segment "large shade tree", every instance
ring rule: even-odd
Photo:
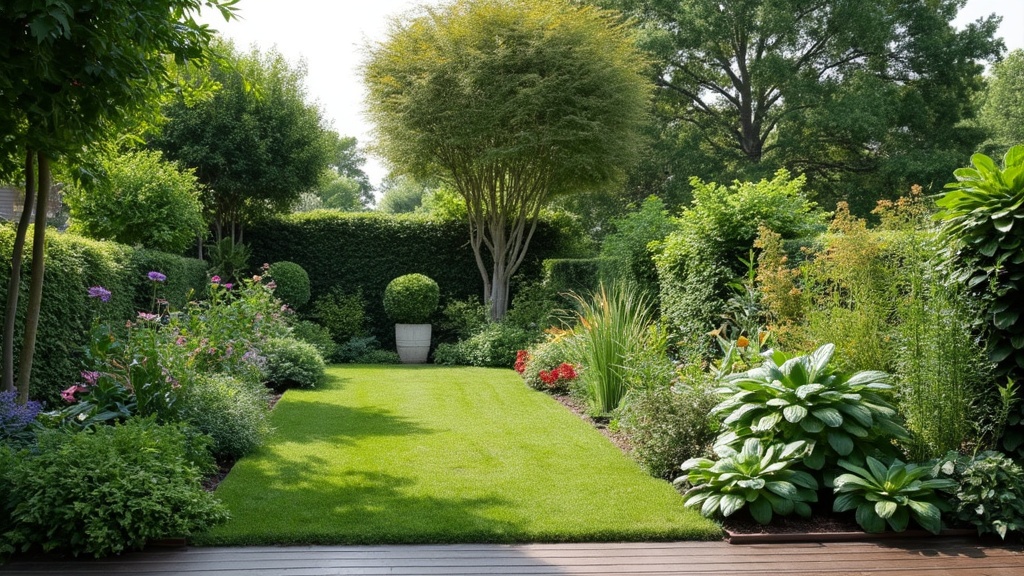
[[[650,84],[630,31],[611,13],[566,0],[457,0],[439,7],[425,7],[392,23],[386,40],[370,47],[363,74],[369,90],[368,107],[380,150],[397,171],[417,177],[436,176],[464,198],[468,212],[470,239],[494,321],[503,317],[509,305],[509,280],[524,260],[542,206],[555,195],[582,191],[616,178],[635,160]]]
[[[28,398],[43,284],[47,201],[51,185],[50,166],[54,159],[73,161],[84,148],[150,110],[170,81],[171,62],[200,61],[207,57],[213,30],[194,19],[204,6],[216,8],[228,19],[237,0],[124,0],[112,3],[92,0],[9,0],[0,6],[0,179],[25,181],[26,208],[17,226],[5,312],[2,360],[3,366],[2,389],[14,390],[15,315],[18,309],[21,269],[33,198],[36,209],[33,237],[31,276],[16,384],[21,402]],[[18,174],[10,158],[24,158],[23,171]]]
[[[242,55],[229,43],[219,42],[214,46],[223,56],[223,61],[214,61],[208,69],[192,72],[201,76],[206,75],[220,87],[210,98],[194,99],[184,94],[170,102],[164,109],[167,120],[160,133],[152,138],[151,145],[163,151],[167,157],[195,170],[196,177],[206,188],[205,206],[212,221],[216,240],[242,241],[246,222],[267,214],[289,211],[302,194],[317,187],[325,170],[343,155],[335,133],[327,131],[321,110],[307,101],[304,83],[306,72],[304,64],[292,65],[279,52],[254,50]]]
[[[936,183],[967,158],[984,135],[961,121],[973,116],[972,96],[981,89],[979,60],[994,58],[1003,47],[993,38],[999,19],[993,16],[957,29],[950,23],[967,0],[595,0],[596,4],[618,8],[633,16],[644,36],[644,44],[659,65],[654,69],[663,139],[645,180],[649,185],[670,187],[689,176],[759,178],[783,167],[807,175],[814,188],[829,189],[836,195],[863,194],[866,188],[884,188]]]
[[[980,115],[980,120],[990,139],[986,147],[991,156],[1001,156],[1012,146],[1024,143],[1024,50],[1017,49],[992,67],[985,96]]]

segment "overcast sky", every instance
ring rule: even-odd
[[[306,85],[309,98],[318,102],[335,130],[346,136],[356,136],[360,143],[369,143],[371,128],[362,114],[364,90],[358,72],[365,42],[384,39],[388,18],[430,1],[400,0],[242,0],[239,4],[239,18],[226,23],[216,13],[208,12],[204,19],[244,50],[254,44],[262,48],[274,47],[290,60],[305,59],[308,70]],[[1024,0],[969,0],[955,23],[961,25],[992,13],[1004,16],[1000,32],[1009,50],[1024,48]],[[387,170],[378,159],[370,158],[365,169],[376,186],[385,175]]]

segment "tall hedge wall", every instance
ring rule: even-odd
[[[164,273],[169,279],[159,294],[177,306],[184,304],[190,290],[204,290],[206,283],[206,265],[203,261],[147,250],[140,250],[110,242],[95,241],[72,235],[48,231],[43,297],[30,394],[34,398],[52,403],[59,401],[59,392],[79,380],[83,350],[94,315],[100,313],[105,318],[122,322],[133,317],[138,309],[149,309],[152,296],[152,286],[146,277],[147,272],[154,270]],[[11,258],[15,233],[11,225],[0,222],[0,293],[5,295],[11,271]],[[31,247],[31,241],[26,248],[16,333],[22,333],[29,278]],[[98,285],[111,290],[112,299],[104,304],[87,297],[88,288]],[[0,315],[5,313],[6,295],[0,298]],[[20,339],[16,344],[16,356],[20,347]]]
[[[453,220],[433,220],[415,215],[356,214],[325,211],[290,215],[256,225],[245,234],[253,254],[253,264],[286,260],[299,264],[310,274],[312,302],[336,286],[350,292],[361,290],[366,301],[371,332],[386,346],[391,346],[394,338],[392,325],[384,314],[382,300],[385,287],[394,277],[414,273],[426,274],[437,282],[441,291],[441,307],[452,299],[483,298],[483,284],[468,241],[469,235],[466,223]],[[540,279],[542,275],[541,261],[558,254],[572,240],[552,223],[542,220],[531,242],[521,273],[527,279]]]

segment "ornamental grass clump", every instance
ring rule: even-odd
[[[597,415],[605,415],[616,409],[627,392],[629,359],[639,356],[647,347],[650,335],[651,303],[645,295],[617,286],[608,289],[602,284],[590,299],[575,294],[571,295],[579,307],[578,323],[572,330],[572,337],[569,341],[574,363],[582,367],[580,375],[591,412]]]

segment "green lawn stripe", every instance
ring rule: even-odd
[[[649,477],[597,432],[546,395],[529,389],[510,370],[421,366],[337,366],[329,369],[329,382],[319,390],[290,390],[274,409],[273,422],[278,431],[266,447],[239,462],[216,491],[234,518],[196,541],[207,545],[509,542],[704,539],[720,538],[720,527],[687,509],[669,484]]]

